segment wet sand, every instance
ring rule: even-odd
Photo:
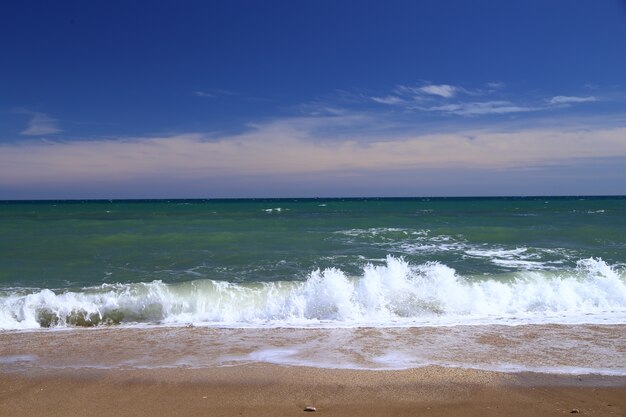
[[[257,363],[337,369],[398,370],[434,365],[495,371],[582,374],[626,375],[626,325],[551,325],[495,326],[412,327],[410,328],[234,328],[170,327],[126,328],[109,327],[63,330],[12,331],[0,332],[0,368],[10,371],[29,369],[93,368],[106,369],[190,368],[203,369]]]
[[[562,376],[539,374],[511,374],[453,368],[430,367],[401,371],[370,371],[336,370],[263,364],[250,364],[240,366],[202,369],[100,370],[49,370],[25,373],[16,372],[0,373],[0,416],[30,416],[289,416],[314,414],[302,411],[308,406],[317,407],[317,414],[331,416],[513,416],[547,416],[570,415],[573,409],[586,416],[624,416],[626,412],[626,378],[605,376]]]
[[[585,416],[626,417],[626,376],[623,372],[626,350],[624,326],[543,326],[508,326],[396,329],[308,329],[108,328],[62,331],[0,332],[0,416],[274,416],[310,415],[303,408],[314,405],[317,414],[332,416],[451,416],[478,417],[571,415],[572,409]],[[569,373],[497,372],[502,367],[508,370],[525,369],[560,369]],[[590,369],[603,371],[605,375],[594,374]],[[389,369],[394,366],[403,366],[411,369]],[[610,376],[614,369],[619,376]]]

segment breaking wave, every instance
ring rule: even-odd
[[[401,258],[388,256],[385,265],[366,265],[361,276],[350,277],[335,267],[311,272],[306,280],[240,284],[206,279],[173,284],[157,281],[133,284],[106,284],[77,291],[55,291],[48,289],[14,289],[0,291],[0,329],[33,329],[43,327],[61,327],[121,324],[196,325],[235,327],[296,327],[413,326],[473,324],[576,323],[626,323],[626,275],[622,269],[609,265],[600,259],[592,258],[579,261],[576,269],[565,271],[529,271],[498,275],[463,277],[447,266],[433,262],[413,266]]]

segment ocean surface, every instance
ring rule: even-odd
[[[227,333],[249,328],[261,350],[249,349],[245,360],[258,359],[310,364],[318,353],[348,344],[371,348],[358,360],[337,360],[328,366],[369,367],[406,367],[437,363],[455,364],[471,350],[476,358],[468,366],[482,363],[477,357],[490,357],[497,335],[510,334],[506,340],[521,340],[539,325],[545,340],[535,337],[509,350],[518,360],[503,356],[494,363],[505,369],[583,369],[603,373],[626,375],[626,197],[530,197],[524,198],[290,199],[0,202],[0,333],[5,332],[4,346],[0,339],[0,364],[19,363],[29,356],[9,347],[7,333],[40,331],[51,344],[52,330],[124,332],[139,328],[172,334],[163,329],[203,328],[216,331],[232,346],[241,341],[239,333]],[[442,361],[440,346],[457,346],[461,331],[467,341],[465,353]],[[552,352],[553,362],[540,360],[535,368],[520,358],[519,351]],[[296,350],[293,333],[307,331],[326,347],[315,350],[311,341]],[[563,352],[587,343],[584,353],[567,362],[554,349],[556,339]],[[292,329],[292,333],[271,333],[285,343],[272,344],[258,334],[275,329]],[[387,346],[384,354],[371,350],[373,346]],[[368,328],[374,339],[360,337]],[[184,358],[206,362],[189,353]],[[192,340],[193,332],[176,340]],[[602,355],[604,362],[592,358]]]

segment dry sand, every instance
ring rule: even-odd
[[[431,367],[402,371],[367,371],[337,370],[257,364],[201,369],[101,370],[42,370],[35,372],[0,372],[0,417],[39,416],[274,416],[320,415],[331,416],[508,416],[549,416],[570,415],[575,408],[583,416],[626,416],[626,378],[601,376],[561,376],[538,374],[511,374],[452,368]],[[316,413],[303,412],[306,406],[317,407]]]

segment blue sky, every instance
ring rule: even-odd
[[[253,197],[626,194],[626,22],[626,2],[616,0],[434,1],[228,1],[142,2],[24,1],[5,4],[0,19],[0,198],[108,198]]]

